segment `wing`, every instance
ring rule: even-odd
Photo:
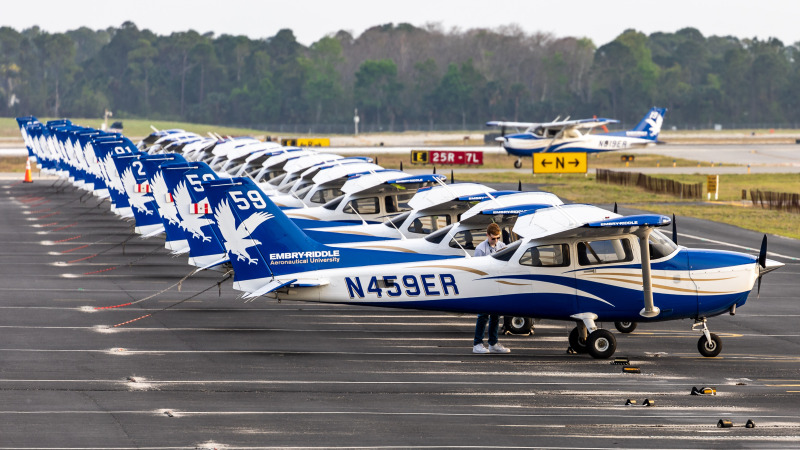
[[[486,123],[486,126],[493,127],[509,127],[524,128],[535,127],[543,124],[540,123],[526,122],[520,122],[498,121],[491,121]]]
[[[551,238],[582,238],[605,237],[631,233],[636,234],[640,230],[668,225],[672,222],[667,216],[655,215],[640,215],[624,217],[604,209],[589,205],[574,204],[555,206],[548,208],[532,210],[532,212],[520,215],[512,231],[528,239]]]

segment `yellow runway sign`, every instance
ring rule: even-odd
[[[533,153],[533,173],[587,173],[587,154],[575,152],[573,153]]]

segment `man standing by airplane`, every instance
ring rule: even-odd
[[[499,315],[479,314],[477,319],[474,339],[473,344],[473,353],[508,353],[511,351],[498,342]],[[492,223],[487,228],[487,239],[478,245],[474,253],[475,257],[485,256],[493,254],[504,248],[505,244],[500,240],[501,236],[501,232],[500,228],[496,223]],[[486,325],[488,321],[489,327],[488,348],[484,346],[483,341]]]

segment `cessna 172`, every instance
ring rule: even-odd
[[[653,107],[632,130],[596,134],[582,133],[582,129],[590,130],[620,121],[612,119],[602,118],[555,121],[547,123],[514,122],[496,121],[487,122],[487,126],[502,127],[503,136],[497,138],[509,155],[518,156],[514,164],[517,169],[522,167],[522,157],[531,157],[533,153],[550,152],[585,152],[589,153],[621,150],[652,145],[657,142],[666,108]],[[526,128],[524,132],[505,136],[506,127]]]
[[[327,246],[311,239],[247,178],[235,178],[203,182],[203,186],[220,229],[236,230],[238,254],[228,253],[235,272],[234,288],[246,292],[245,297],[267,296],[278,299],[471,313],[488,313],[576,322],[569,338],[572,349],[599,358],[610,358],[617,348],[613,333],[597,327],[597,321],[641,322],[694,319],[694,328],[703,331],[697,346],[702,356],[717,356],[721,350],[721,338],[708,330],[706,319],[742,307],[757,280],[764,274],[784,265],[766,258],[766,238],[758,257],[741,253],[687,248],[676,245],[653,230],[671,223],[669,217],[657,215],[622,216],[590,205],[559,205],[540,208],[519,217],[513,231],[524,238],[490,257],[434,259],[415,253],[385,252]]]

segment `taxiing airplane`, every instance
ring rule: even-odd
[[[653,107],[632,130],[590,134],[592,129],[619,122],[618,120],[603,118],[555,121],[547,123],[514,122],[496,121],[487,122],[486,126],[501,127],[504,135],[497,138],[509,155],[516,156],[515,167],[522,168],[522,157],[532,157],[533,153],[556,152],[583,152],[590,153],[621,150],[648,146],[656,143],[661,129],[666,108]],[[507,127],[525,128],[525,132],[505,135]]]

